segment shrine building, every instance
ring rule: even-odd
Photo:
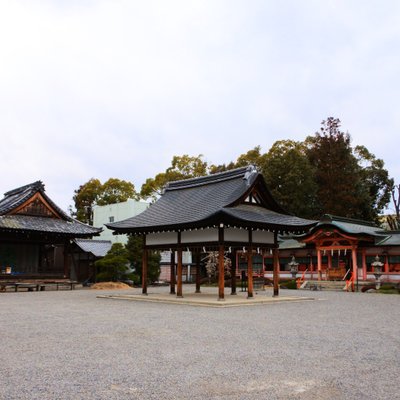
[[[117,234],[141,235],[144,239],[142,293],[147,294],[147,259],[149,250],[166,250],[171,252],[171,265],[175,265],[175,251],[177,255],[176,276],[175,268],[171,268],[170,292],[175,294],[175,275],[176,277],[176,295],[182,298],[182,254],[184,250],[192,252],[198,272],[201,254],[211,251],[217,251],[219,255],[218,270],[218,300],[224,300],[224,255],[228,254],[232,259],[231,284],[232,295],[236,293],[237,253],[246,258],[248,297],[253,297],[253,256],[272,253],[274,262],[273,267],[274,296],[278,295],[279,262],[278,255],[278,234],[292,234],[299,235],[306,234],[317,222],[290,215],[281,208],[272,197],[262,175],[250,166],[202,177],[171,182],[165,188],[160,198],[141,214],[125,220],[105,225]],[[196,272],[196,291],[200,291],[200,274]]]
[[[79,239],[90,238],[99,234],[101,229],[84,224],[72,218],[65,213],[46,195],[44,185],[41,180],[10,191],[6,193],[0,203],[0,278],[41,278],[45,277],[60,278],[71,278],[71,269],[79,276],[79,268],[75,264],[75,259],[72,255],[73,249],[78,245],[83,246]],[[87,276],[89,272],[80,271],[82,276]]]

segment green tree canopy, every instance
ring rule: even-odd
[[[284,140],[276,141],[267,153],[262,153],[260,145],[255,147],[240,155],[237,159],[226,164],[215,164],[208,166],[201,156],[193,157],[186,155],[173,157],[170,167],[155,176],[146,180],[141,189],[141,196],[145,198],[159,196],[167,182],[221,172],[253,164],[262,173],[273,196],[288,212],[301,217],[318,219],[325,213],[348,217],[377,221],[378,214],[388,205],[393,188],[393,182],[384,166],[383,160],[377,158],[363,146],[352,147],[350,134],[341,131],[341,121],[336,118],[330,117],[321,122],[321,129],[312,136],[308,136],[303,142]]]
[[[378,215],[390,201],[390,194],[393,182],[389,177],[388,171],[384,169],[384,164],[382,160],[378,159],[363,146],[358,146],[354,149],[352,148],[350,134],[340,131],[341,123],[337,118],[330,117],[322,122],[320,131],[315,133],[313,137],[306,138],[305,143],[307,147],[307,156],[315,172],[314,178],[318,188],[316,203],[319,209],[316,216],[326,213],[347,217],[377,221]]]
[[[320,132],[316,132],[314,136],[306,138],[307,150],[307,155],[311,164],[314,168],[315,172],[314,178],[318,187],[317,194],[317,202],[320,214],[328,213],[346,217],[359,217],[360,208],[366,200],[365,193],[360,170],[357,160],[353,155],[350,143],[350,134],[340,131],[340,120],[331,117],[324,121],[323,120]]]
[[[99,179],[92,178],[89,181],[82,185],[74,192],[75,194],[73,197],[74,202],[76,211],[71,213],[80,221],[92,225],[93,221],[92,215],[93,207],[97,202],[102,185]]]
[[[273,196],[282,207],[289,212],[304,218],[311,218],[315,217],[316,211],[316,198],[317,186],[314,180],[315,172],[313,167],[306,156],[306,148],[303,143],[290,140],[276,141],[263,159],[260,169]]]
[[[76,217],[79,221],[93,225],[93,207],[96,205],[104,205],[117,203],[126,201],[130,198],[139,198],[132,183],[126,181],[113,178],[108,179],[103,185],[99,179],[92,178],[87,182],[74,191],[73,201],[74,201],[76,211],[72,211],[71,214]]]
[[[150,198],[155,199],[161,194],[162,190],[167,183],[172,181],[203,176],[208,174],[207,164],[208,163],[202,160],[203,155],[194,156],[184,155],[182,156],[174,156],[171,162],[171,166],[166,169],[166,171],[158,174],[153,178],[148,178],[144,184],[142,185],[140,194],[142,198]]]

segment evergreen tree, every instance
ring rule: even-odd
[[[315,182],[315,172],[305,153],[306,149],[303,143],[289,140],[285,140],[275,142],[269,151],[263,158],[263,163],[260,170],[264,177],[268,187],[276,201],[287,211],[297,216],[305,218],[313,218],[317,214],[316,205],[316,198],[317,186]]]
[[[340,120],[330,117],[326,121],[322,121],[320,132],[316,132],[315,136],[306,138],[307,151],[307,155],[311,164],[314,168],[315,174],[315,182],[317,185],[317,202],[318,208],[317,213],[321,215],[327,213],[346,217],[359,218],[363,218],[364,214],[365,204],[369,202],[368,194],[366,186],[363,182],[363,174],[355,156],[353,154],[350,142],[350,134],[340,131]]]
[[[129,272],[128,268],[129,264],[128,252],[124,246],[120,243],[114,243],[111,248],[105,256],[101,259],[95,262],[97,273],[96,277],[97,281],[116,281],[126,279]]]

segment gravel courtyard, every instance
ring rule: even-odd
[[[313,296],[315,301],[270,304],[251,307],[215,308],[168,304],[158,304],[96,298],[100,294],[111,294],[116,292],[81,289],[72,291],[0,293],[1,337],[0,368],[0,399],[94,399],[192,399],[400,399],[400,296],[356,293],[281,291],[282,295]],[[258,296],[272,296],[268,290]],[[184,292],[195,289],[184,285]],[[138,293],[139,289],[129,291]]]

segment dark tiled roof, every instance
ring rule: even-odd
[[[316,222],[304,220],[287,215],[275,201],[268,190],[262,176],[251,167],[247,167],[202,177],[173,182],[169,183],[160,199],[139,215],[122,221],[105,225],[119,233],[134,232],[148,232],[154,230],[171,230],[175,229],[206,226],[219,221],[229,223],[229,220],[235,221],[238,225],[250,226],[253,222],[266,229],[276,227],[285,230],[307,226],[308,228]],[[262,198],[262,205],[253,205],[239,206],[256,186]]]
[[[55,204],[45,193],[44,185],[40,180],[36,182],[20,187],[5,193],[3,198],[0,202],[0,230],[4,232],[13,232],[17,233],[26,232],[51,234],[60,235],[71,237],[86,237],[96,235],[101,232],[101,228],[96,228],[82,223],[70,217]],[[38,192],[59,218],[54,217],[38,216],[31,215],[13,214],[13,211],[37,194]]]
[[[376,245],[381,246],[400,246],[400,232],[398,231],[388,231],[386,232],[387,236],[382,239],[383,238],[377,238],[376,243]]]
[[[0,216],[0,230],[2,231],[42,233],[47,233],[68,236],[72,238],[77,237],[86,237],[98,234],[102,229],[95,228],[75,220],[66,221],[61,219],[54,218],[40,217],[21,215],[6,215],[4,216]]]
[[[286,215],[275,212],[259,206],[246,204],[242,204],[231,208],[224,208],[223,212],[242,221],[247,221],[256,224],[267,224],[276,229],[285,231],[286,230],[292,231],[308,229],[315,223],[315,221],[307,220],[290,215]]]
[[[111,241],[107,240],[103,240],[81,239],[75,239],[74,242],[84,251],[92,254],[96,257],[104,257],[111,248],[112,244]]]

